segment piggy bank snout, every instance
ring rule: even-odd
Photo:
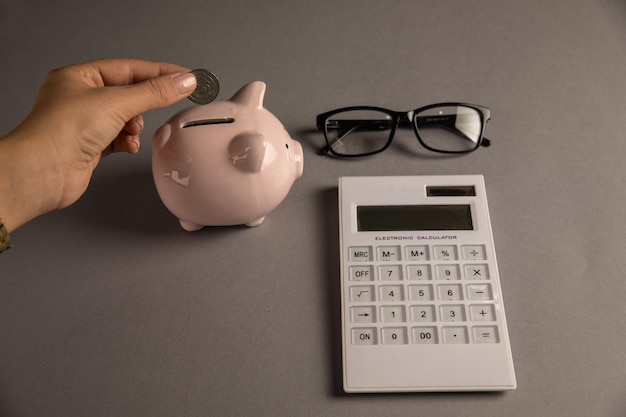
[[[300,143],[293,139],[289,145],[292,149],[294,162],[295,164],[296,178],[300,178],[303,173],[303,149]]]

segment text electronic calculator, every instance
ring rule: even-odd
[[[339,184],[341,270],[343,383],[345,392],[476,391],[499,391],[516,389],[516,383],[483,178],[479,175],[438,176],[340,177]]]

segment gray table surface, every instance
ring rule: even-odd
[[[151,136],[158,126],[187,103],[147,114],[140,155],[117,155],[102,161],[85,196],[72,207],[37,219],[12,233],[14,249],[0,256],[0,416],[529,416],[626,416],[626,238],[626,80],[626,4],[623,0],[427,1],[226,1],[70,0],[40,1],[4,0],[0,4],[0,132],[6,133],[26,116],[48,69],[103,57],[137,57],[208,68],[219,75],[225,100],[247,81],[262,80],[268,85],[265,104],[304,147],[306,169],[284,202],[258,227],[211,228],[187,234],[160,202],[151,177]],[[341,175],[425,175],[429,174],[484,174],[486,182],[518,385],[517,391],[497,394],[344,395],[340,387],[339,299],[336,182]],[[409,131],[383,154],[349,162],[315,154],[324,139],[314,130],[316,114],[345,105],[366,104],[405,110],[440,101],[463,101],[490,106],[493,115],[486,132],[493,145],[462,157],[437,157],[421,151]]]

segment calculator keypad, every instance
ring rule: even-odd
[[[431,245],[395,245],[350,247],[348,259],[350,318],[353,345],[462,344],[480,344],[499,343],[498,302],[494,297],[493,283],[490,279],[489,261],[485,245],[479,244],[460,245],[446,244]]]

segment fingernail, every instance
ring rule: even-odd
[[[140,147],[140,140],[139,136],[136,136],[131,139],[136,148],[135,149],[133,153],[137,153],[139,151]]]
[[[187,95],[192,92],[195,88],[197,83],[195,76],[191,73],[184,73],[186,74],[181,74],[174,77],[173,79],[176,91],[180,95]]]

